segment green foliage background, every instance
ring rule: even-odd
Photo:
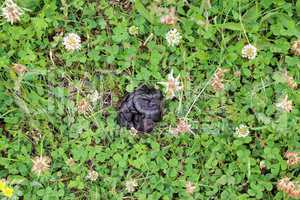
[[[205,0],[183,1],[168,0],[157,4],[163,7],[175,6],[179,20],[175,26],[183,38],[179,46],[171,48],[167,46],[165,35],[173,26],[159,24],[159,18],[151,7],[156,1],[146,0],[137,0],[125,9],[126,1],[112,3],[105,0],[90,1],[78,0],[19,0],[18,5],[27,9],[18,24],[12,26],[2,18],[0,22],[0,126],[0,178],[7,178],[15,190],[14,198],[35,199],[165,199],[289,199],[276,190],[276,182],[285,175],[299,180],[299,167],[289,168],[283,156],[286,151],[299,151],[299,115],[300,95],[299,90],[292,90],[282,81],[279,72],[285,69],[299,82],[300,59],[290,53],[290,46],[300,35],[300,1],[268,0],[234,0],[212,1],[210,9]],[[166,101],[164,118],[153,133],[136,137],[116,124],[117,106],[123,95],[143,82],[160,87],[156,82],[163,81],[172,68],[176,75],[180,74],[185,88],[179,99]],[[195,134],[186,134],[175,137],[168,134],[170,126],[174,127],[179,117],[184,117],[192,102],[213,74],[217,67],[229,69],[224,78],[225,91],[215,94],[210,85],[199,98],[188,117]],[[95,90],[99,91],[101,99],[87,116],[76,112],[77,103]],[[41,176],[36,176],[31,172],[32,158],[39,155],[46,155],[52,158],[50,171]],[[67,52],[61,43],[63,36],[71,31],[81,35],[82,48],[74,53]],[[243,25],[250,42],[258,48],[258,56],[251,61],[241,58],[241,50],[247,42],[243,30]],[[278,112],[274,104],[287,93],[295,106],[291,113]],[[238,139],[232,136],[236,127],[245,123],[250,129],[250,136]],[[134,194],[126,193],[124,182],[130,179],[138,179],[138,186]],[[19,63],[27,66],[28,70],[23,76],[17,75],[11,67],[13,63]],[[98,180],[94,183],[86,179],[87,171],[92,168],[100,174]],[[185,190],[186,181],[192,181],[197,188],[191,196]],[[139,35],[131,36],[127,29],[133,25],[139,27]],[[65,163],[71,156],[77,163],[71,167]],[[153,36],[144,48],[140,46],[152,32]],[[260,161],[265,161],[266,169],[263,173],[259,166]],[[210,23],[203,26],[206,12]],[[241,77],[233,76],[236,71],[241,71]]]

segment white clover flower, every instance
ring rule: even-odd
[[[138,132],[134,127],[131,127],[130,130],[130,134],[133,136],[137,136]]]
[[[20,21],[20,17],[23,13],[22,9],[12,0],[6,0],[2,9],[2,14],[5,19],[12,24],[17,22]]]
[[[64,37],[63,40],[63,44],[68,51],[74,51],[80,49],[81,45],[81,40],[80,36],[74,33],[70,33]]]
[[[267,166],[266,165],[265,161],[263,159],[261,162],[260,160],[259,166],[261,170],[265,170]]]
[[[130,35],[131,35],[135,36],[139,34],[139,28],[135,26],[130,26],[132,27],[129,27],[128,31]]]
[[[173,71],[172,69],[169,75],[168,73],[167,81],[165,82],[158,82],[161,84],[166,86],[166,90],[167,98],[172,99],[174,97],[175,97],[176,92],[182,90],[183,86],[182,88],[181,84],[179,80],[180,76],[179,74],[175,79],[173,75]]]
[[[188,182],[187,181],[185,185],[186,191],[187,193],[192,194],[193,194],[196,188],[196,186],[194,185],[195,184],[189,181]]]
[[[300,56],[300,39],[299,39],[295,41],[294,41],[291,48],[292,53],[296,55],[296,56]]]
[[[176,30],[178,29],[171,29],[166,35],[166,39],[167,41],[169,46],[173,47],[178,45],[179,44],[182,37],[178,31]]]
[[[293,104],[291,100],[288,100],[288,96],[286,95],[280,102],[276,104],[276,107],[281,110],[285,112],[291,112],[293,108]]]
[[[238,127],[236,127],[235,135],[238,137],[245,137],[249,135],[249,128],[246,126],[242,124]]]
[[[74,159],[70,157],[70,159],[69,157],[66,161],[66,164],[70,167],[74,166],[76,163]]]
[[[136,180],[134,179],[132,179],[125,182],[125,184],[126,190],[130,193],[134,192],[136,187],[138,186],[138,184]]]
[[[254,46],[250,44],[248,44],[244,46],[242,50],[242,57],[246,58],[250,60],[254,59],[256,57],[257,53],[257,48]]]
[[[97,102],[97,101],[100,97],[100,96],[97,90],[96,90],[91,94],[90,94],[87,96],[89,100],[93,103]]]
[[[50,165],[51,159],[47,156],[38,156],[32,159],[33,166],[32,164],[32,172],[37,173],[35,174],[40,175],[46,171],[48,171],[50,167]]]
[[[97,180],[99,175],[98,172],[97,172],[93,170],[89,170],[88,172],[88,176],[87,174],[86,178],[92,181],[96,181]]]
[[[182,119],[180,119],[177,123],[177,124],[176,128],[172,128],[171,131],[172,134],[174,135],[178,135],[182,133],[186,133],[191,132],[191,127],[186,120]]]
[[[287,70],[285,70],[283,74],[283,79],[284,77],[285,81],[290,88],[295,89],[296,89],[298,85],[297,84],[294,80],[294,78],[288,74]]]

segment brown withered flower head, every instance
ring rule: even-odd
[[[211,85],[215,92],[218,92],[224,90],[224,86],[223,81],[224,73],[228,71],[229,70],[225,69],[218,68],[211,83]]]
[[[172,128],[171,132],[173,133],[171,134],[178,135],[180,134],[183,133],[191,132],[190,126],[186,120],[182,119],[180,119],[177,123],[177,124],[176,128]]]
[[[77,109],[79,113],[81,113],[85,114],[89,112],[90,110],[91,112],[91,107],[89,103],[86,99],[81,99],[83,100],[80,100],[77,106]]]
[[[290,181],[290,178],[286,177],[285,177],[281,179],[277,182],[277,189],[284,192],[285,193],[290,197],[293,198],[300,198],[300,186],[298,182],[296,182]]]
[[[27,72],[27,67],[21,64],[18,64],[16,63],[12,65],[13,70],[18,74],[22,74],[26,72]]]
[[[177,18],[175,12],[175,8],[171,7],[173,8],[170,8],[168,9],[166,14],[162,16],[161,15],[160,22],[163,24],[171,25],[175,25],[177,22]]]
[[[289,151],[285,153],[285,157],[287,160],[287,164],[290,166],[294,166],[299,164],[300,162],[300,157],[298,153],[296,152],[289,152]]]

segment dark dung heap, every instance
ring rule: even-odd
[[[150,132],[155,128],[155,123],[160,121],[162,119],[163,105],[163,96],[161,92],[157,89],[151,88],[145,85],[142,85],[136,89],[132,92],[127,94],[122,101],[119,110],[117,120],[120,125],[129,128],[133,127],[140,132]]]

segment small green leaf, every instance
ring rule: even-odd
[[[146,9],[140,0],[136,0],[134,4],[135,4],[135,7],[140,14],[144,17],[152,24],[156,23],[155,22],[155,19],[153,15]]]
[[[297,0],[296,5],[296,12],[299,17],[300,15],[300,0]]]
[[[256,5],[252,7],[244,14],[243,18],[243,22],[244,21],[247,23],[251,23],[256,21],[256,20],[259,16],[259,10],[257,6]]]
[[[241,31],[243,30],[241,24],[239,23],[228,22],[228,23],[221,24],[217,25],[217,27],[230,30],[237,31]]]

